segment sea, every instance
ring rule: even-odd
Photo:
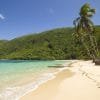
[[[64,69],[63,68],[59,68],[51,67],[49,66],[55,66],[59,65],[58,66],[62,64],[67,63],[68,65],[72,62],[71,61],[63,60],[49,60],[51,61],[45,60],[47,61],[43,60],[0,60],[0,100],[19,100],[19,98],[23,96],[29,92],[34,90],[40,86],[42,84],[51,79],[55,78],[55,73],[57,73]]]

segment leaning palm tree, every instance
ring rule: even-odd
[[[79,15],[81,15],[73,21],[73,23],[75,26],[75,33],[73,35],[75,38],[76,39],[83,44],[84,47],[87,52],[88,56],[93,59],[93,62],[98,56],[98,52],[97,43],[95,37],[95,30],[93,22],[92,23],[91,18],[95,13],[95,9],[92,9],[88,3],[85,4],[81,7]]]

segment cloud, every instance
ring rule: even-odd
[[[4,20],[5,18],[1,13],[0,15],[0,19]]]

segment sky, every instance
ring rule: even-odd
[[[89,3],[93,8],[96,8],[96,13],[92,19],[95,24],[96,25],[100,25],[100,0],[0,0],[0,40],[5,39],[9,40],[14,38],[29,34],[36,33],[37,33],[48,30],[56,28],[65,27],[72,27],[73,25],[73,20],[78,17],[80,7],[85,3]]]

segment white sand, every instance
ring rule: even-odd
[[[31,92],[28,94],[22,97],[20,100],[100,100],[100,66],[96,66],[92,63],[90,62],[92,61],[74,61],[76,62],[70,65],[73,67],[70,67],[66,70],[62,71],[61,73],[57,74],[55,79],[51,80],[46,83],[45,83],[39,87],[36,91]],[[67,65],[65,64],[64,64],[65,66]]]

